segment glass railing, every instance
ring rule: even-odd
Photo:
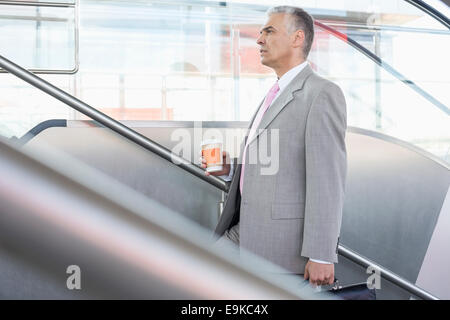
[[[319,28],[316,32],[316,46],[328,46],[334,49],[323,53],[315,52],[310,56],[310,60],[317,72],[334,81],[343,89],[347,102],[348,125],[383,133],[410,143],[449,163],[450,151],[450,111],[447,106],[432,95],[427,87],[423,87],[421,81],[413,81],[397,70],[394,64],[388,63],[363,46],[360,42],[354,40],[358,38],[358,33],[344,33],[332,28]],[[363,50],[368,50],[370,54],[364,54]],[[348,44],[355,41],[357,46]],[[442,83],[437,82],[436,90]],[[441,74],[442,79],[449,76]],[[449,95],[441,95],[444,99]],[[448,32],[446,36],[450,38]]]

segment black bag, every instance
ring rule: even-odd
[[[335,280],[334,286],[329,290],[327,292],[332,294],[343,300],[376,300],[376,289],[372,289],[368,288],[367,283],[360,283],[347,286],[343,287],[339,285],[338,280]]]

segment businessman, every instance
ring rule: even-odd
[[[231,174],[229,166],[214,175],[233,175],[226,203],[215,231],[220,241],[227,239],[244,248],[283,267],[293,273],[301,275],[314,286],[332,284],[334,280],[334,265],[337,261],[337,247],[341,224],[346,174],[346,149],[345,142],[346,120],[346,106],[343,94],[337,85],[317,75],[308,65],[307,58],[313,42],[314,28],[312,17],[301,8],[281,6],[270,9],[257,41],[260,48],[261,63],[275,70],[278,79],[257,109],[250,123],[248,136],[242,146],[239,163]],[[279,157],[271,161],[278,161],[278,171],[273,174],[262,174],[264,164],[259,161],[249,161],[252,148],[257,147],[263,135],[267,135],[267,141],[278,137]]]

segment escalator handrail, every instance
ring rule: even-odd
[[[351,250],[343,245],[339,245],[338,252],[340,255],[352,261],[365,268],[371,267],[375,270],[379,271],[381,277],[422,299],[427,300],[439,300],[439,298],[424,290],[418,287],[414,284],[387,269]]]
[[[44,92],[54,97],[67,105],[91,118],[103,126],[108,128],[146,149],[171,162],[188,172],[214,186],[227,192],[230,184],[215,176],[206,176],[204,170],[200,167],[181,157],[173,153],[168,149],[142,135],[112,118],[76,98],[37,76],[0,55],[0,67]]]
[[[348,44],[360,52],[373,61],[379,66],[392,75],[400,81],[415,91],[438,108],[448,115],[450,115],[450,109],[411,80],[408,79],[394,68],[384,61],[378,56],[373,53],[369,50],[364,47],[356,41],[347,35],[319,21],[315,20],[314,23],[317,26],[328,33]]]
[[[434,8],[423,1],[421,0],[403,0],[410,4],[416,7],[430,16],[442,24],[449,29],[450,29],[450,19],[445,16],[445,15],[438,11]]]
[[[16,140],[15,142],[17,145],[22,146],[26,144],[35,137],[46,129],[58,127],[67,127],[67,120],[65,119],[50,119],[42,122],[38,124],[31,129],[27,132],[21,137],[19,138],[14,137],[12,138]]]

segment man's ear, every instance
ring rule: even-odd
[[[296,48],[303,47],[303,44],[305,39],[305,35],[303,31],[304,30],[298,30],[294,32],[293,47]]]

